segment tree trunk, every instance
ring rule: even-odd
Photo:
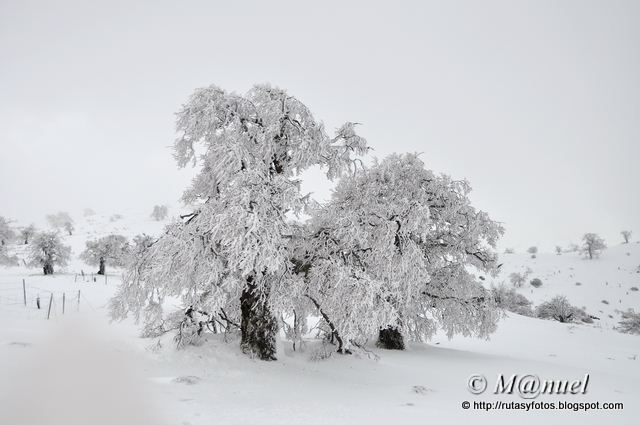
[[[253,279],[249,278],[240,298],[241,316],[241,348],[244,353],[257,357],[262,360],[276,360],[276,335],[278,328],[277,321],[271,312],[267,303],[266,296],[261,297],[257,290],[256,285],[252,283]]]
[[[404,350],[405,348],[404,340],[399,328],[390,326],[380,330],[377,344],[380,348],[396,350]]]
[[[46,263],[43,265],[43,269],[44,275],[52,275],[54,272],[53,265],[50,263]]]
[[[99,275],[104,275],[105,273],[105,262],[104,258],[100,258],[99,263],[99,271],[96,273]]]

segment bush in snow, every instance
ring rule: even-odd
[[[539,249],[535,246],[532,246],[527,249],[527,251],[528,253],[533,254],[537,254],[538,250]]]
[[[587,314],[582,310],[573,306],[569,303],[566,297],[562,296],[556,296],[550,300],[539,305],[536,309],[536,317],[544,319],[552,319],[563,323],[579,321]]]
[[[54,266],[66,267],[71,252],[71,248],[63,244],[56,232],[43,232],[36,234],[29,246],[28,262],[28,266],[33,267],[42,267],[44,275],[49,275],[54,273]]]
[[[104,275],[106,271],[106,266],[107,262],[114,267],[121,267],[125,265],[128,258],[129,246],[127,239],[123,236],[119,235],[109,235],[96,240],[86,242],[86,249],[80,254],[80,258],[87,264],[100,266],[97,274]]]
[[[533,316],[532,303],[524,296],[520,294],[513,288],[509,288],[505,285],[499,285],[499,286],[491,288],[491,292],[496,305],[500,308],[514,313],[526,316]]]
[[[21,229],[20,230],[20,234],[22,241],[23,239],[24,244],[28,244],[32,236],[34,236],[37,230],[34,224],[32,224],[28,226]]]
[[[59,212],[56,214],[47,215],[46,218],[50,225],[55,228],[59,229],[63,229],[70,235],[72,235],[74,228],[74,221],[67,212]]]
[[[538,288],[542,286],[542,282],[539,278],[535,278],[530,281],[530,285],[536,288]]]
[[[607,305],[610,303],[606,300],[602,300],[601,303]]]
[[[588,233],[583,236],[583,245],[581,249],[581,252],[590,259],[597,258],[602,250],[604,250],[606,247],[604,240],[595,233]]]
[[[152,218],[157,221],[161,221],[166,219],[168,215],[168,210],[167,206],[163,205],[155,205],[151,214]]]
[[[110,218],[110,222],[113,222],[121,220],[124,217],[120,214],[113,214]]]
[[[95,211],[93,209],[89,208],[85,208],[83,211],[84,218],[85,217],[87,217],[95,215]]]
[[[628,230],[623,230],[621,233],[622,236],[625,244],[628,244],[631,238],[632,232]]]
[[[0,217],[0,245],[5,245],[11,241],[15,238],[15,233],[14,229],[10,225],[10,221],[1,216]]]
[[[618,329],[620,332],[632,334],[640,335],[640,313],[635,313],[635,310],[630,309],[626,312],[622,312],[622,319],[619,323]]]
[[[515,253],[515,249],[513,248],[506,248],[504,252],[506,254],[513,254]]]
[[[634,287],[636,286],[632,287],[629,289],[632,291],[637,291],[639,290],[638,287]]]
[[[555,249],[557,255],[561,255],[563,251],[562,247],[560,246],[556,246]]]

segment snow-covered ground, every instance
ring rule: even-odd
[[[278,362],[260,362],[241,355],[237,342],[217,335],[207,337],[201,346],[176,351],[169,335],[160,340],[141,339],[133,322],[109,323],[107,304],[120,281],[118,272],[110,269],[106,281],[102,276],[93,282],[89,273],[95,270],[76,259],[86,240],[114,232],[132,236],[138,233],[158,234],[163,226],[141,213],[125,212],[122,219],[110,221],[111,215],[77,218],[76,234],[64,238],[72,247],[74,259],[67,269],[50,278],[41,275],[39,270],[20,267],[0,268],[0,424],[329,424],[476,423],[594,423],[633,424],[640,415],[640,336],[622,334],[613,329],[620,317],[619,311],[629,308],[640,310],[640,293],[629,288],[640,285],[640,245],[634,243],[609,248],[598,260],[584,260],[576,254],[538,254],[535,260],[524,254],[503,255],[502,273],[495,282],[508,281],[509,273],[529,268],[544,283],[539,289],[526,284],[519,290],[537,304],[557,294],[565,294],[572,303],[601,318],[593,324],[566,324],[507,314],[489,341],[458,337],[451,340],[439,334],[428,344],[411,344],[405,352],[383,351],[371,346],[369,352],[317,361],[312,359],[322,347],[312,340],[303,351],[293,352],[286,341],[280,342]],[[571,410],[496,410],[462,409],[463,401],[502,401],[529,402],[516,395],[491,395],[497,374],[536,374],[542,379],[580,379],[591,374],[587,394],[539,396],[535,402],[623,402],[624,410],[575,411]],[[466,382],[471,374],[482,374],[489,380],[489,388],[483,396],[469,393]],[[27,307],[23,303],[22,278],[26,285]],[[25,247],[13,246],[12,250],[21,257]],[[50,296],[54,294],[49,321],[47,317]],[[64,315],[62,311],[62,294],[66,295]],[[35,307],[39,296],[42,309]],[[83,282],[81,269],[88,275]]]

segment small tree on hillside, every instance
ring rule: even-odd
[[[71,248],[63,244],[56,232],[43,232],[35,235],[29,247],[28,265],[31,267],[42,267],[44,274],[49,275],[54,273],[54,266],[66,267],[71,252]]]
[[[5,266],[13,266],[18,265],[19,261],[17,257],[15,255],[11,255],[9,254],[7,245],[0,245],[0,265]]]
[[[154,220],[159,221],[165,220],[167,218],[168,214],[168,210],[167,206],[163,205],[155,205],[152,212],[151,216]]]
[[[70,235],[72,235],[74,228],[74,222],[69,213],[65,212],[58,212],[58,213],[45,216],[47,220],[51,226],[57,229],[63,229]]]
[[[561,255],[563,251],[562,247],[560,246],[556,246],[555,249],[557,255]]]
[[[0,217],[0,245],[4,245],[13,240],[15,236],[15,232],[10,225],[10,221],[1,216]]]
[[[526,281],[533,271],[529,268],[527,268],[525,272],[522,273],[514,272],[509,275],[509,279],[511,283],[512,283],[514,287],[522,287]]]
[[[90,265],[99,265],[98,275],[104,275],[106,271],[106,264],[115,267],[121,267],[126,265],[128,252],[130,248],[127,240],[124,236],[118,235],[109,235],[96,240],[86,242],[86,249],[80,254],[80,258],[86,263]]]
[[[621,233],[622,236],[625,244],[629,243],[629,242],[631,238],[632,232],[628,230],[623,230]]]
[[[597,258],[602,250],[606,249],[606,245],[604,241],[601,237],[594,233],[586,233],[583,237],[583,245],[581,249],[581,252],[590,259]]]
[[[24,244],[28,244],[32,236],[36,234],[36,228],[34,224],[30,224],[30,225],[21,229],[20,232],[21,238],[24,242]]]

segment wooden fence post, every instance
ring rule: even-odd
[[[79,313],[79,309],[80,301],[81,291],[79,290],[78,289],[77,304],[77,310]]]
[[[62,304],[62,313],[64,316],[65,310],[66,296],[64,292],[63,291]]]
[[[27,306],[26,291],[25,279],[22,279],[23,287],[23,296],[25,308]]]
[[[47,320],[49,320],[50,316],[51,309],[53,298],[53,293],[51,293],[49,305],[48,309]]]

